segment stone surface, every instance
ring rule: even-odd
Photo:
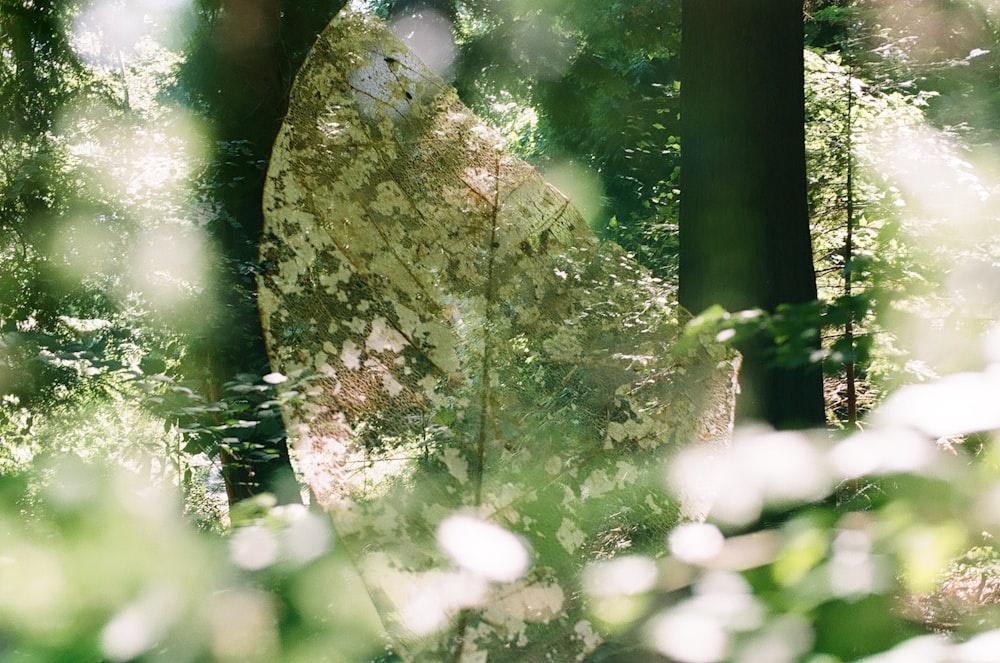
[[[464,107],[455,94],[373,18],[342,12],[321,35],[296,79],[287,116],[273,150],[264,199],[266,226],[261,249],[260,306],[273,369],[310,386],[285,408],[298,469],[321,504],[330,510],[343,544],[350,548],[403,658],[418,661],[582,661],[602,638],[588,618],[578,576],[585,562],[628,552],[660,552],[664,536],[679,517],[679,506],[663,487],[662,456],[676,445],[723,442],[731,435],[736,359],[713,339],[676,344],[685,319],[671,292],[612,244],[599,242],[565,196],[504,148],[501,138]],[[435,540],[442,522],[456,513],[500,526],[530,553],[531,566],[518,580],[486,578],[476,564]]]

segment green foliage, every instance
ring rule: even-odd
[[[998,524],[996,455],[989,435],[984,457],[956,456],[913,434],[906,415],[867,432],[838,437],[747,430],[739,432],[730,450],[709,452],[718,491],[706,523],[688,523],[612,559],[591,559],[577,578],[591,618],[615,635],[590,660],[743,661],[765,656],[767,661],[866,661],[886,651],[909,652],[910,660],[964,660],[996,634],[997,553],[987,532]],[[382,628],[325,517],[261,497],[232,509],[233,529],[225,536],[197,531],[180,515],[180,496],[152,485],[141,471],[110,470],[93,463],[54,459],[36,463],[31,473],[6,473],[0,480],[0,532],[5,536],[0,581],[0,653],[9,661],[283,661],[373,661],[383,649]],[[694,447],[674,458],[667,474],[672,490],[686,491],[692,463],[705,462],[707,449]],[[457,568],[475,569],[485,551],[464,551],[454,558]],[[532,565],[542,565],[548,553],[543,545],[533,550]],[[529,509],[523,515],[543,520],[553,514]],[[447,590],[432,584],[423,600]],[[941,627],[961,636],[928,635]],[[439,532],[436,545],[451,545]]]
[[[30,475],[6,474],[0,477],[0,530],[4,542],[0,568],[0,657],[13,663],[36,663],[62,661],[160,661],[212,663],[264,662],[368,662],[382,649],[378,620],[364,606],[367,599],[351,576],[349,567],[332,546],[331,532],[325,518],[302,509],[272,508],[247,516],[227,538],[194,530],[179,514],[179,497],[170,491],[150,486],[144,476],[121,471],[103,472],[94,466],[63,460],[48,466],[36,465],[34,473],[46,477],[40,487]]]
[[[284,503],[300,501],[299,490],[290,471],[286,471],[285,429],[279,408],[303,401],[312,391],[310,379],[300,378],[290,381],[287,376],[273,373],[263,376],[242,374],[225,384],[218,400],[209,400],[192,386],[162,373],[137,379],[143,394],[140,401],[145,409],[159,418],[166,433],[177,437],[178,475],[186,494],[197,496],[204,486],[206,477],[198,475],[198,466],[184,461],[193,458],[215,459],[210,465],[221,466],[230,500],[236,501],[265,490],[279,496]],[[261,468],[275,468],[265,487],[255,475]],[[275,386],[283,383],[280,393]]]
[[[0,659],[23,663],[66,661],[387,661],[381,624],[324,519],[261,496],[233,508],[227,536],[222,454],[271,461],[282,439],[274,385],[255,340],[254,278],[269,267],[255,262],[259,186],[282,103],[263,102],[241,64],[274,74],[278,97],[336,3],[284,3],[276,73],[231,46],[220,2],[197,3],[183,21],[187,43],[153,11],[150,38],[110,59],[74,46],[71,26],[96,20],[83,2],[0,2],[0,9],[0,311]],[[781,340],[778,362],[825,361],[832,396],[843,382],[839,365],[852,360],[861,370],[866,431],[840,438],[742,433],[729,456],[713,456],[724,495],[706,525],[638,536],[625,513],[581,509],[581,521],[608,525],[600,550],[633,541],[617,560],[591,559],[574,582],[593,622],[614,635],[593,660],[810,661],[885,660],[988,661],[996,652],[998,555],[990,533],[999,525],[996,441],[994,431],[996,343],[979,337],[996,316],[993,178],[976,145],[996,139],[996,14],[988,3],[846,2],[807,2],[808,148],[816,256],[824,304],[765,314],[708,310],[690,324],[675,351],[767,331]],[[569,161],[599,175],[606,231],[669,282],[675,272],[679,161],[676,3],[469,2],[436,4],[454,23],[459,55],[453,74],[464,99],[499,127],[516,152],[544,166]],[[540,399],[561,379],[522,338],[520,377],[541,376],[529,394]],[[517,429],[538,446],[572,437],[529,412]],[[854,234],[852,254],[845,257],[846,171],[853,161]],[[433,411],[431,430],[437,436],[459,423],[454,403]],[[821,357],[803,354],[800,344],[822,324],[826,338]],[[545,504],[522,514],[556,528],[559,510]],[[476,556],[451,559],[428,532],[429,553],[453,561],[458,575]],[[303,381],[283,396],[308,402],[311,382]],[[559,546],[537,541],[533,568]],[[565,56],[547,61],[531,48],[537,43]],[[686,457],[675,459],[667,475],[685,474]],[[956,369],[970,382],[934,380]],[[853,93],[850,134],[846,125],[848,85]],[[923,380],[930,393],[899,388]],[[657,496],[676,485],[641,486]],[[566,390],[560,405],[572,408],[575,392]],[[399,1],[397,16],[415,7]]]
[[[271,140],[267,123],[236,108],[233,97],[220,101],[216,94],[235,90],[231,70],[244,62],[218,38],[234,39],[226,21],[235,19],[212,5],[123,8],[112,2],[11,2],[0,5],[0,96],[11,111],[0,135],[0,394],[12,405],[1,432],[3,462],[20,463],[43,448],[37,434],[57,412],[85,411],[111,403],[142,403],[167,420],[163,443],[169,447],[180,430],[183,448],[196,455],[206,452],[232,466],[232,479],[249,492],[270,481],[270,468],[288,464],[279,417],[259,426],[256,410],[231,391],[248,373],[267,374],[255,302],[256,249],[261,178]],[[269,64],[289,76],[332,10],[318,2],[280,15],[284,48]],[[232,428],[196,445],[181,420],[193,428]],[[281,105],[284,93],[279,75],[272,102]],[[272,132],[281,113],[272,112]],[[255,52],[251,39],[240,46]],[[23,114],[15,109],[33,99]]]
[[[864,81],[857,74],[868,69],[845,67],[837,54],[820,55],[806,51],[810,200],[819,292],[828,303],[826,342],[828,397],[839,420],[836,391],[842,387],[843,375],[836,365],[843,361],[855,361],[860,376],[862,410],[869,410],[894,387],[962,367],[962,353],[948,355],[930,350],[920,328],[945,327],[961,335],[969,322],[951,303],[972,295],[979,309],[975,316],[991,315],[996,302],[970,294],[954,299],[947,274],[958,264],[992,262],[992,242],[971,238],[988,236],[978,220],[992,214],[989,202],[991,170],[966,160],[972,155],[954,133],[930,128],[924,115],[935,94],[906,92]],[[851,246],[846,248],[847,226],[851,226]],[[850,338],[843,333],[847,323],[852,325]]]
[[[0,139],[0,390],[6,404],[3,461],[20,464],[41,451],[74,447],[49,440],[46,432],[64,426],[72,413],[100,411],[112,404],[133,403],[138,394],[132,385],[151,355],[177,355],[179,331],[189,324],[179,300],[200,287],[191,267],[198,263],[197,208],[179,186],[189,168],[197,166],[197,146],[183,117],[157,100],[156,92],[170,80],[178,57],[151,41],[127,60],[118,58],[112,67],[80,45],[89,12],[73,3],[10,3],[2,6],[0,96],[11,110],[31,98],[31,113],[10,112]]]

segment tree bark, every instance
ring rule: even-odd
[[[802,0],[760,0],[752,3],[729,0],[684,0],[682,12],[682,199],[680,223],[680,302],[695,314],[716,303],[731,311],[756,308],[774,312],[780,304],[803,304],[817,299],[807,210],[804,135],[804,98]],[[781,428],[824,423],[821,371],[816,364],[784,369],[774,365],[774,342],[760,334],[740,347],[744,355],[738,411],[739,420],[762,420]]]

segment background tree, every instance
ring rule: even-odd
[[[219,259],[214,277],[218,302],[207,309],[210,321],[199,336],[190,340],[184,372],[195,381],[208,403],[246,399],[247,390],[237,385],[270,373],[256,303],[257,248],[262,228],[261,199],[264,173],[273,141],[285,112],[291,81],[312,41],[344,2],[282,2],[275,0],[239,2],[209,0],[198,5],[196,27],[175,93],[208,122],[216,148],[207,192],[216,214],[207,222]],[[283,500],[299,500],[288,459],[287,445],[279,417],[269,416],[258,425],[232,431],[221,446],[230,501],[234,503],[260,492],[274,492]],[[225,406],[221,412],[202,407],[200,430],[216,428],[229,417],[254,417],[252,407],[242,415]],[[211,446],[217,443],[210,434],[200,444]],[[226,388],[236,382],[237,394]]]
[[[681,304],[698,313],[715,304],[732,311],[759,308],[771,313],[790,313],[789,305],[808,305],[817,299],[810,241],[806,192],[801,3],[791,0],[771,0],[750,5],[708,0],[691,1],[683,4],[682,43],[683,202],[681,208],[679,293]],[[773,338],[757,335],[741,344],[744,355],[739,409],[743,419],[761,419],[779,427],[821,424],[824,420],[820,368],[805,361],[793,366],[778,365]],[[806,328],[799,333],[811,335],[807,342],[818,349],[818,331]]]

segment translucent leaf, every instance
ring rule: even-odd
[[[288,115],[274,146],[264,199],[266,222],[260,262],[274,267],[260,276],[260,306],[274,372],[284,375],[314,374],[315,396],[285,407],[299,469],[319,501],[333,513],[340,541],[353,553],[405,660],[501,660],[578,660],[601,641],[582,607],[576,582],[587,561],[623,550],[661,552],[678,515],[661,478],[662,450],[693,442],[723,442],[731,432],[735,359],[712,340],[672,346],[688,316],[673,306],[674,295],[612,244],[599,242],[567,198],[504,147],[502,138],[467,110],[452,91],[373,18],[344,12],[323,32],[295,81]],[[521,563],[489,573],[479,566],[488,556],[451,538],[455,522],[478,522],[532,563],[522,576]],[[471,571],[488,582],[481,591],[455,593],[450,588]],[[412,620],[440,584],[432,619]]]

